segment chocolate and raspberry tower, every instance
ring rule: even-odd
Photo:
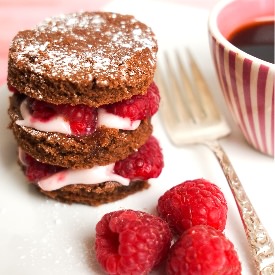
[[[13,39],[9,52],[8,77],[8,86],[11,92],[9,112],[11,120],[10,126],[18,144],[19,163],[28,180],[44,194],[51,198],[70,203],[74,202],[95,205],[117,200],[131,194],[149,187],[148,180],[159,176],[163,167],[163,160],[160,146],[156,138],[152,136],[151,117],[157,112],[160,99],[159,91],[153,79],[156,66],[157,44],[154,34],[150,28],[137,20],[132,16],[106,12],[82,12],[47,19],[33,29],[19,32]]]

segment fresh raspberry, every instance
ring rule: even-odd
[[[80,104],[75,106],[73,106],[66,104],[55,105],[44,101],[40,101],[29,98],[29,107],[32,115],[35,118],[45,122],[57,115],[61,115],[66,120],[70,123],[70,127],[73,134],[78,135],[87,135],[92,134],[96,130],[97,120],[97,109],[84,105]]]
[[[8,90],[13,93],[18,93],[18,91],[14,86],[8,85]]]
[[[175,243],[174,243],[169,252],[166,269],[168,275],[198,275],[196,274],[205,275],[212,275],[216,274],[223,275],[241,275],[241,265],[237,254],[231,241],[220,231],[208,225],[198,225],[187,229]]]
[[[45,122],[57,115],[56,105],[51,104],[44,101],[35,100],[30,98],[28,98],[28,105],[30,110],[33,117],[40,120],[41,121]]]
[[[106,105],[104,107],[107,112],[123,117],[128,117],[133,121],[138,120],[142,120],[155,114],[159,108],[160,96],[158,88],[154,82],[149,86],[146,95],[136,95],[131,98],[127,100],[123,100],[123,101],[112,104]]]
[[[214,184],[204,179],[197,179],[186,181],[174,187],[167,191],[159,198],[157,208],[159,215],[167,221],[174,232],[180,235],[183,231],[195,225],[201,225],[199,224],[209,225],[221,231],[225,228],[228,207],[224,196],[220,189]]]
[[[97,109],[92,107],[87,106],[82,104],[74,106],[71,106],[67,104],[66,105],[62,105],[61,112],[65,119],[69,121],[72,132],[77,135],[87,135],[91,134],[96,130],[97,120]]]
[[[154,267],[158,266],[167,255],[170,245],[172,237],[168,224],[160,218],[141,211],[129,210],[120,210],[105,214],[96,226],[95,250],[97,259],[106,272],[113,275],[133,275],[148,274]]]
[[[53,174],[58,172],[64,169],[64,168],[57,166],[55,166],[40,162],[34,159],[34,158],[27,154],[25,154],[24,157],[24,161],[26,165],[25,168],[25,174],[29,181],[34,183],[37,182],[42,179],[50,176]]]
[[[138,151],[132,154],[125,159],[115,162],[114,172],[126,178],[134,180],[139,179],[146,180],[150,178],[155,178],[159,176],[161,172],[164,165],[163,160],[161,149],[157,140],[155,137],[151,136],[148,140],[144,145],[140,147]]]

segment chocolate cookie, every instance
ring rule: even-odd
[[[157,43],[154,34],[151,29],[131,16],[105,12],[83,12],[59,16],[44,21],[34,29],[19,32],[14,38],[9,51],[8,74],[8,85],[14,87],[19,91],[33,98],[57,104],[63,104],[67,103],[72,105],[83,104],[96,107],[130,98],[134,95],[146,93],[147,88],[152,81],[156,66]]]

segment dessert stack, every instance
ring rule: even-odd
[[[153,127],[150,119],[158,110],[160,98],[159,91],[153,80],[156,67],[157,43],[155,36],[150,28],[132,16],[108,12],[80,12],[47,19],[33,29],[21,31],[12,40],[9,52],[8,75],[8,87],[11,92],[9,114],[11,120],[10,126],[18,145],[18,161],[28,181],[41,192],[50,198],[69,203],[75,202],[91,205],[97,205],[117,200],[149,187],[148,180],[159,176],[163,167],[163,159],[161,149],[157,139],[152,135]]]

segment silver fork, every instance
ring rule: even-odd
[[[160,110],[166,131],[170,139],[176,146],[180,146],[197,143],[206,145],[215,155],[223,171],[233,195],[241,218],[254,262],[258,274],[265,275],[269,275],[274,274],[274,249],[273,242],[268,233],[262,224],[249,199],[228,157],[217,140],[230,134],[230,129],[218,109],[214,101],[210,91],[202,75],[189,50],[186,50],[189,61],[189,65],[194,81],[192,82],[185,69],[178,50],[174,55],[170,55],[166,52],[163,56],[163,67],[158,66],[156,74],[156,81],[160,89],[163,104]],[[196,87],[193,86],[195,81]]]

